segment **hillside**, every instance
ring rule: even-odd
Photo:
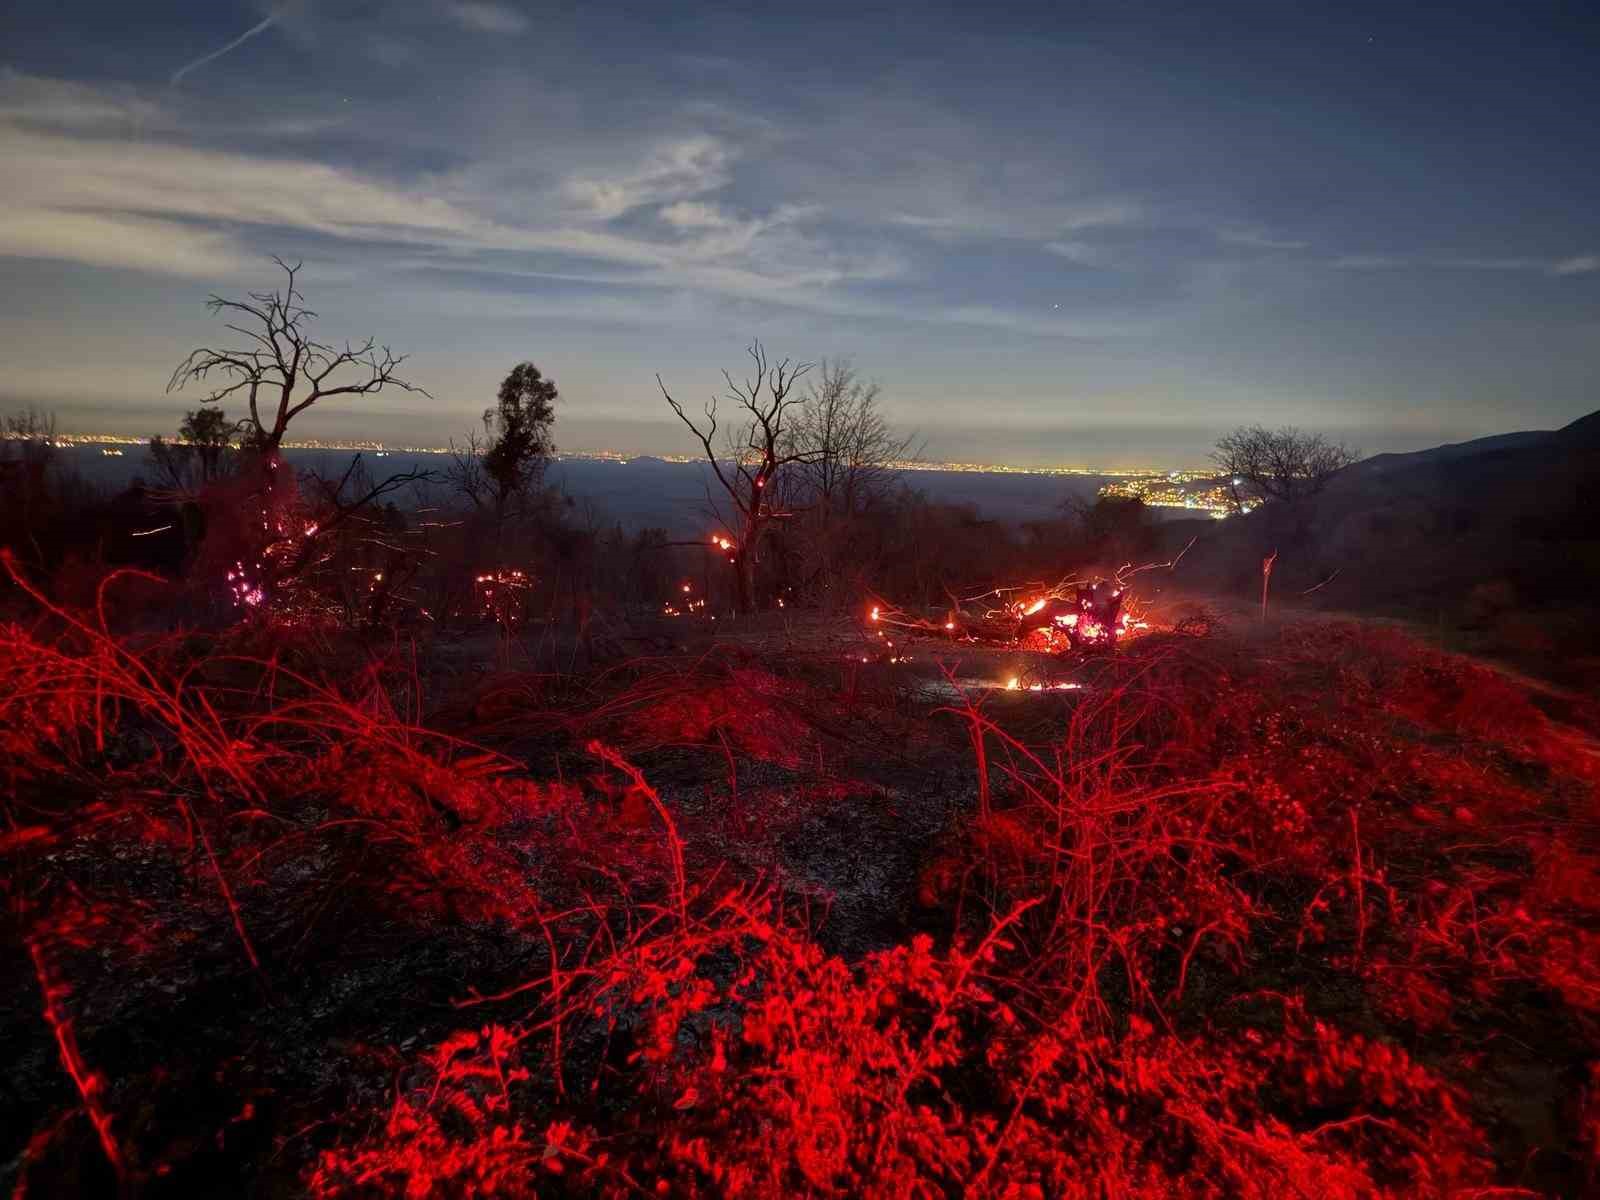
[[[260,630],[119,642],[63,608],[0,629],[0,739],[15,796],[0,852],[14,907],[1,948],[0,1030],[9,1083],[0,1099],[0,1189],[14,1196],[613,1197],[974,1196],[1416,1197],[1585,1194],[1594,1182],[1596,1017],[1600,1012],[1600,859],[1592,835],[1595,713],[1553,721],[1513,682],[1398,633],[1357,622],[1290,623],[1266,636],[1159,628],[1114,655],[962,651],[966,666],[936,688],[947,640],[915,640],[909,667],[819,614],[764,640],[701,624],[682,649],[584,674],[451,675],[437,654],[371,653],[354,639],[264,641]],[[1039,693],[985,686],[1001,663],[1029,660],[1081,686]]]
[[[1199,538],[1184,561],[1182,583],[1191,589],[1243,600],[1260,598],[1262,558],[1278,551],[1271,589],[1279,601],[1323,610],[1377,613],[1421,620],[1446,630],[1473,631],[1495,643],[1487,648],[1510,653],[1559,653],[1582,660],[1600,651],[1593,615],[1600,571],[1600,412],[1551,433],[1512,434],[1405,455],[1385,455],[1360,463],[1338,475],[1323,494],[1295,511],[1271,506],[1223,523],[1189,522],[1166,531],[1172,546]]]
[[[1457,443],[1449,443],[1421,451],[1383,453],[1363,459],[1345,470],[1346,480],[1393,475],[1425,466],[1468,458],[1495,451],[1527,449],[1538,446],[1556,436],[1555,431],[1539,430],[1493,435]]]

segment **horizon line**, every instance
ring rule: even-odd
[[[1211,478],[1218,474],[1213,467],[1095,467],[1059,464],[1030,466],[1004,463],[947,461],[895,460],[880,465],[899,471],[942,471],[960,473],[1097,476],[1110,478],[1167,477]],[[450,454],[458,452],[451,446],[391,445],[380,441],[347,439],[298,439],[281,442],[283,450],[314,450],[415,454]],[[553,452],[552,460],[608,461],[626,463],[640,459],[654,459],[679,465],[707,461],[703,456],[579,449]],[[53,433],[49,441],[60,448],[90,445],[123,446],[147,446],[151,437],[108,433]],[[0,440],[26,440],[26,435],[0,431]],[[186,444],[175,438],[169,440],[176,444]]]

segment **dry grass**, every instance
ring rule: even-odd
[[[11,985],[0,1030],[15,1087],[2,1168],[16,1194],[214,1191],[321,1195],[1358,1196],[1573,1194],[1595,1183],[1600,850],[1592,756],[1502,677],[1390,634],[1349,626],[1297,626],[1266,645],[1159,635],[1085,668],[1083,691],[917,703],[820,660],[739,654],[640,661],[592,677],[504,677],[421,723],[418,676],[402,664],[332,684],[285,661],[172,639],[133,647],[43,600],[36,620],[0,628],[0,742],[7,784],[1,845]],[[905,817],[919,796],[944,804],[901,884],[877,898],[888,939],[853,951],[820,934],[813,867],[819,828],[865,838]]]

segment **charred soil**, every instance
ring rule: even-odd
[[[1111,653],[1047,656],[909,640],[894,650],[811,617],[668,636],[606,667],[478,672],[422,655],[217,638],[119,641],[80,613],[47,609],[0,629],[1,884],[8,908],[0,952],[0,1182],[16,1196],[97,1195],[1363,1196],[1580,1194],[1596,1186],[1600,1106],[1600,847],[1593,709],[1380,626],[1307,620],[1244,638],[1212,623],[1167,624]]]

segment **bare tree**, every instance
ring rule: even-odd
[[[788,427],[787,446],[796,454],[795,482],[809,505],[817,503],[853,514],[891,490],[899,475],[898,464],[918,456],[912,449],[914,436],[898,436],[880,410],[881,385],[860,380],[849,360],[822,361],[817,378],[809,384],[805,405],[797,409]]]
[[[1236,509],[1271,501],[1292,503],[1320,493],[1337,472],[1359,460],[1360,454],[1341,443],[1331,442],[1319,434],[1305,433],[1291,426],[1272,430],[1258,425],[1238,428],[1218,440],[1211,458],[1227,476]]]
[[[433,472],[417,468],[389,475],[381,480],[370,474],[358,453],[337,479],[312,473],[303,477],[310,486],[317,533],[298,542],[296,559],[285,565],[284,576],[294,575],[340,608],[347,623],[379,627],[406,596],[428,553],[423,537],[387,497],[402,489],[436,481]]]
[[[754,567],[759,546],[773,520],[786,514],[776,503],[775,480],[783,467],[809,460],[812,452],[792,447],[785,433],[791,411],[805,403],[805,397],[793,395],[796,383],[812,368],[810,363],[794,364],[787,358],[772,366],[758,340],[747,351],[754,364],[754,374],[738,384],[727,370],[723,372],[728,390],[722,399],[740,412],[740,424],[725,431],[726,447],[720,452],[714,442],[719,429],[716,397],[704,404],[704,424],[689,416],[657,375],[658,384],[669,406],[701,443],[711,468],[726,495],[729,511],[718,513],[732,528],[736,540],[728,550],[735,569],[736,607],[743,614],[754,610]]]
[[[23,473],[42,477],[55,456],[55,417],[31,406],[7,415],[0,424],[0,461],[7,464],[7,474]]]
[[[20,547],[25,542],[33,549],[35,562],[44,561],[44,549],[39,540],[39,524],[51,505],[53,467],[56,461],[54,416],[31,407],[9,414],[0,423],[0,545]]]
[[[318,314],[307,308],[295,282],[301,263],[291,267],[275,256],[273,261],[288,275],[282,290],[249,293],[245,301],[211,295],[208,310],[225,318],[225,327],[245,341],[229,348],[202,347],[191,352],[172,374],[168,392],[215,377],[220,381],[204,399],[209,405],[242,391],[248,401],[247,444],[270,458],[275,457],[292,419],[318,402],[332,397],[370,395],[392,386],[410,392],[429,393],[396,375],[404,359],[369,339],[359,345],[346,342],[342,350],[314,339],[309,331]]]
[[[809,384],[806,403],[795,411],[786,433],[786,447],[797,462],[784,481],[784,498],[789,508],[803,513],[796,530],[805,579],[826,602],[838,602],[847,562],[859,560],[856,532],[861,519],[889,495],[899,479],[899,464],[919,456],[912,448],[914,437],[897,435],[880,409],[881,385],[862,381],[847,360],[822,361],[818,375]]]

